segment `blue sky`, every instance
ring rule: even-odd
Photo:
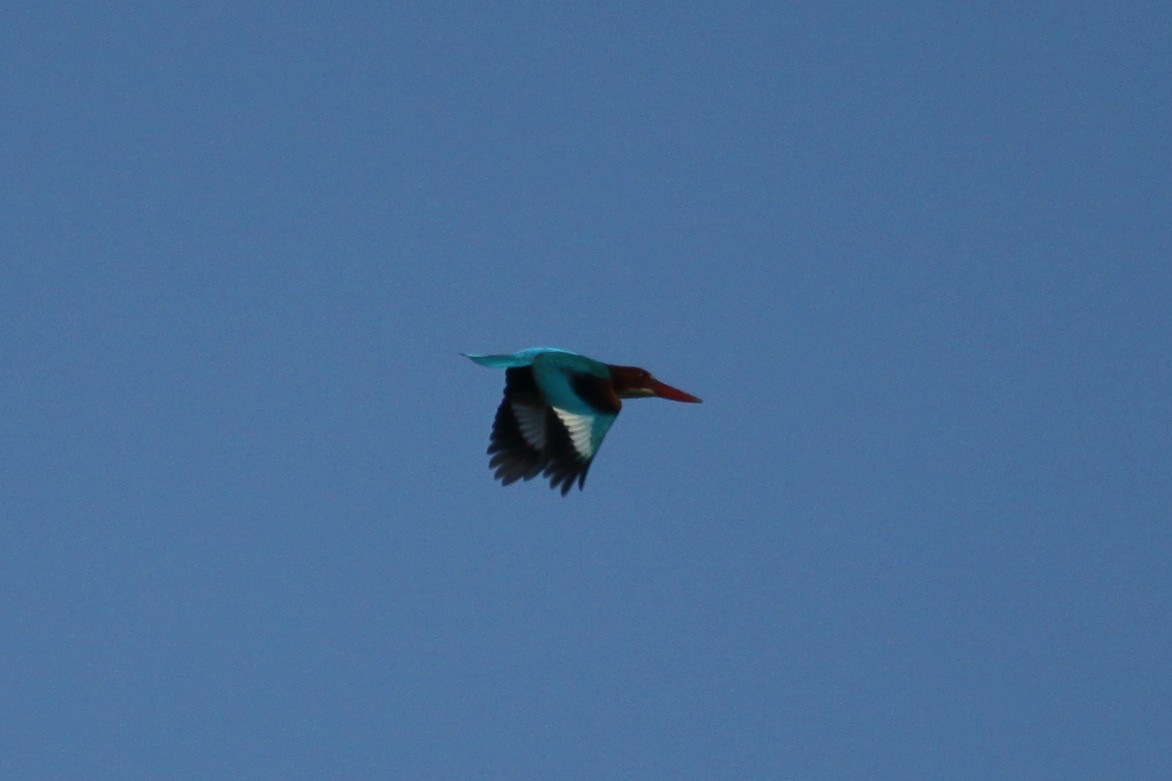
[[[1172,430],[1171,12],[1164,3],[979,4],[725,3],[116,4],[99,8],[28,2],[0,11],[0,648],[0,777],[32,778],[1165,779],[1172,773]],[[563,498],[539,482],[500,488],[483,453],[504,378],[459,356],[553,344],[616,363],[641,365],[706,402],[629,401],[580,492]]]

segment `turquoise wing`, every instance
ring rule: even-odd
[[[562,354],[570,356],[582,357],[559,348],[543,347],[533,347],[510,354],[462,354],[471,360],[480,365],[492,368],[514,368],[532,365],[537,356],[544,354]]]

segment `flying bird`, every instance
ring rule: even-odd
[[[623,398],[655,397],[698,404],[702,399],[658,381],[648,371],[636,367],[612,365],[557,348],[537,347],[510,354],[465,356],[483,366],[507,369],[504,396],[496,413],[487,453],[492,456],[489,465],[503,485],[540,476],[548,477],[552,488],[566,495],[576,481],[581,491],[589,468],[604,438],[620,412]]]

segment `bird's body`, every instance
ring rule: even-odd
[[[549,478],[551,486],[566,495],[576,481],[582,489],[591,461],[621,409],[621,398],[656,396],[682,402],[700,402],[698,398],[656,380],[647,371],[634,367],[611,365],[561,349],[536,347],[510,354],[466,356],[483,366],[507,369],[504,397],[497,411],[488,450],[496,477],[505,485],[543,475]]]

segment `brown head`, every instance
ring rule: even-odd
[[[636,367],[608,365],[615,394],[620,398],[658,397],[680,402],[699,403],[701,399],[657,380],[646,370]]]

